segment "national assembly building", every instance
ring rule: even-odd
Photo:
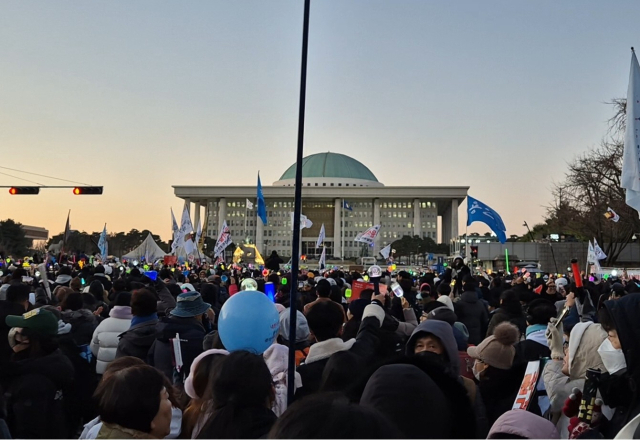
[[[342,154],[327,152],[308,156],[303,159],[302,174],[302,212],[312,223],[312,227],[302,229],[302,255],[317,255],[316,242],[323,223],[326,236],[324,242],[328,257],[339,258],[361,257],[362,244],[354,241],[357,234],[378,223],[381,227],[373,248],[367,255],[377,255],[380,249],[405,235],[433,238],[436,242],[449,243],[458,236],[458,206],[465,199],[469,187],[413,186],[385,186],[362,162]],[[294,207],[294,193],[296,164],[292,164],[272,186],[262,185],[268,220],[265,226],[256,214],[256,186],[173,186],[175,195],[189,203],[195,226],[200,220],[201,207],[205,207],[206,235],[216,239],[221,226],[226,219],[234,243],[253,242],[263,255],[268,255],[274,250],[283,257],[291,256],[292,236],[291,218]],[[246,200],[255,205],[253,210],[247,208]],[[438,217],[441,217],[441,231],[438,230]]]

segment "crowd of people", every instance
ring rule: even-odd
[[[367,282],[366,274],[335,268],[326,271],[300,270],[295,290],[296,332],[290,333],[291,276],[278,259],[262,268],[202,264],[187,270],[164,266],[154,273],[111,263],[50,264],[45,276],[34,276],[34,269],[18,263],[5,268],[0,297],[0,438],[433,438],[613,438],[640,413],[640,291],[636,279],[588,277],[580,275],[488,273],[468,267],[460,257],[440,275],[430,270],[383,272],[380,287],[367,284],[355,295],[354,282]],[[241,290],[264,292],[265,282],[277,286],[274,305],[281,319],[278,333],[264,353],[226,350],[217,325],[227,301]],[[523,392],[526,372],[537,361],[539,378],[522,408],[514,409]],[[597,390],[587,418],[580,402],[592,384]],[[287,401],[288,377],[295,377],[295,400]],[[296,374],[288,375],[289,349],[295,350]]]

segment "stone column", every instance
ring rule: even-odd
[[[373,200],[373,226],[381,224],[380,219],[380,200],[377,198]],[[376,237],[374,242],[373,253],[373,257],[377,259],[378,253],[380,250],[380,232]]]
[[[414,237],[415,236],[421,237],[421,233],[422,233],[421,229],[420,204],[420,199],[414,199],[413,203],[414,207],[413,224]]]
[[[458,224],[458,211],[459,201],[456,199],[452,199],[451,204],[451,214],[450,229],[452,238],[456,241],[459,237]],[[456,244],[456,252],[459,253],[460,251],[460,244]]]
[[[194,227],[194,231],[198,232],[197,231],[198,225],[200,221],[201,202],[198,201],[198,202],[193,203],[195,204],[194,221],[193,225]]]
[[[334,229],[333,233],[334,251],[334,256],[337,258],[343,258],[343,252],[341,238],[341,221],[342,199],[338,198],[334,200]]]

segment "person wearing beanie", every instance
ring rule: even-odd
[[[519,336],[518,328],[511,323],[503,322],[494,328],[494,333],[483,341],[477,346],[468,348],[467,352],[475,361],[473,367],[474,375],[479,383],[479,387],[487,413],[488,420],[491,425],[503,414],[512,408],[522,380],[522,375],[512,369],[516,351],[514,345],[518,342]]]
[[[454,306],[452,301],[450,297],[451,292],[451,288],[448,284],[440,283],[437,288],[438,297],[437,301],[442,303],[446,305],[451,311],[454,311]]]
[[[309,326],[306,318],[299,310],[296,313],[297,318],[296,319],[295,352],[296,367],[298,367],[307,356],[309,352],[310,342],[309,338],[310,334]],[[289,346],[290,336],[290,308],[287,308],[280,312],[279,319],[280,325],[278,337],[277,339],[280,344]]]

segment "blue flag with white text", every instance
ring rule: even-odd
[[[262,221],[264,225],[267,225],[267,217],[266,206],[263,194],[261,182],[259,174],[258,173],[257,192],[257,215]]]
[[[345,209],[349,211],[353,211],[353,209],[349,202],[348,202],[345,200],[343,200],[343,209]]]
[[[494,232],[501,243],[506,243],[506,228],[499,214],[491,208],[474,198],[467,195],[467,211],[468,215],[467,226],[468,226],[477,221],[484,223]]]

